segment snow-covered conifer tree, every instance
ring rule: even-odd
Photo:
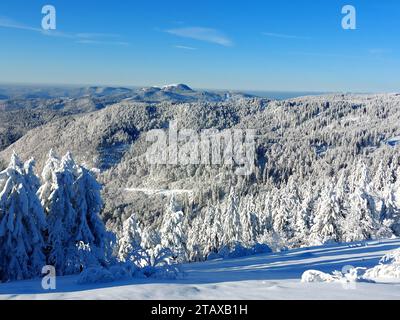
[[[63,157],[62,162],[67,171],[73,171],[75,178],[73,189],[73,205],[76,212],[75,232],[74,236],[77,243],[82,242],[89,246],[93,260],[100,264],[105,265],[112,254],[112,239],[111,234],[107,231],[100,215],[103,203],[100,195],[101,187],[91,172],[87,169],[81,166],[77,166],[72,158],[71,154],[68,153]]]
[[[390,197],[391,201],[390,203],[393,209],[393,212],[391,217],[390,218],[394,220],[391,227],[397,236],[398,235],[400,234],[400,166],[399,166],[396,171],[395,176],[396,176],[396,180],[394,184],[392,186],[390,192]]]
[[[219,206],[214,206],[209,203],[205,210],[198,215],[194,220],[188,234],[187,248],[190,255],[189,259],[197,261],[203,260],[211,253],[217,253],[221,245],[220,238],[222,234],[222,229],[220,220],[221,216],[221,211]]]
[[[40,184],[40,180],[35,173],[34,169],[36,164],[35,160],[32,158],[30,159],[24,163],[24,169],[27,182],[30,187],[31,187],[32,191],[36,193],[40,187],[41,183]]]
[[[183,228],[184,219],[184,215],[174,197],[173,195],[170,200],[169,205],[163,217],[161,228],[160,227],[161,245],[165,248],[169,248],[172,252],[174,256],[173,257],[176,261],[181,262],[186,261],[187,257],[186,250],[186,237]]]
[[[52,150],[42,172],[43,184],[38,192],[47,217],[48,227],[47,235],[48,257],[48,263],[55,266],[58,274],[73,274],[90,265],[106,263],[106,256],[110,254],[110,238],[99,215],[102,204],[99,185],[88,170],[75,164],[71,154],[67,153],[60,161]]]
[[[343,241],[348,242],[357,241],[374,238],[379,228],[378,224],[374,216],[374,210],[371,204],[371,197],[365,191],[358,187],[350,196],[350,208],[344,222],[345,230],[343,230]]]
[[[274,199],[280,204],[275,207],[273,226],[275,231],[284,239],[290,240],[294,235],[294,222],[296,214],[299,210],[300,206],[298,193],[294,182],[291,178],[288,184],[282,191],[280,199]]]
[[[349,210],[343,224],[345,228],[343,231],[343,241],[350,242],[373,238],[376,236],[376,233],[379,229],[378,219],[379,215],[375,210],[375,205],[373,197],[369,194],[370,188],[370,177],[368,168],[364,162],[359,162],[355,172],[352,176],[353,186],[351,194],[349,198]]]
[[[297,211],[294,214],[294,231],[295,233],[293,241],[295,245],[304,245],[308,243],[308,237],[310,230],[310,221],[312,213],[312,209],[314,198],[312,194],[308,193],[305,197]]]
[[[231,188],[227,201],[226,205],[222,208],[221,223],[222,221],[221,230],[222,228],[221,243],[223,245],[228,246],[235,243],[240,241],[241,233],[241,227],[239,207],[239,197],[235,192],[234,188]]]
[[[49,211],[48,205],[49,207],[50,201],[49,200],[55,188],[54,182],[56,182],[55,177],[55,172],[59,169],[60,161],[52,149],[49,153],[48,158],[43,168],[41,178],[42,176],[42,184],[39,189],[38,194],[46,213]]]
[[[46,223],[43,211],[35,191],[36,186],[30,184],[34,181],[33,172],[33,162],[27,163],[28,173],[25,169],[23,164],[16,154],[14,153],[7,169],[0,173],[0,280],[17,280],[30,278],[41,275],[41,269],[46,263],[43,251],[44,247],[44,241],[42,235]]]
[[[140,256],[141,260],[137,264],[141,267],[153,267],[165,265],[170,263],[173,258],[173,254],[169,248],[166,248],[161,245],[161,240],[159,232],[153,229],[147,227],[142,230],[141,235],[142,240],[141,245],[142,251]]]
[[[387,185],[382,188],[381,193],[381,198],[375,200],[375,202],[379,201],[380,205],[376,207],[378,216],[377,221],[381,226],[377,233],[377,238],[389,238],[393,236],[393,232],[397,232],[400,231],[398,223],[399,221],[400,212],[396,205],[395,189],[394,185]]]
[[[255,210],[254,196],[250,196],[245,198],[243,202],[242,200],[243,207],[240,208],[240,222],[242,231],[241,234],[241,241],[243,245],[253,245],[256,239],[259,232],[259,222],[258,217]]]
[[[385,191],[385,190],[390,183],[390,179],[388,171],[388,166],[384,165],[383,161],[380,161],[378,168],[371,182],[371,187],[374,191],[376,195],[381,196]]]
[[[341,217],[346,216],[347,213],[349,208],[348,198],[350,191],[349,192],[348,174],[347,170],[342,170],[340,173],[335,186],[334,189],[336,199],[339,207],[340,215]]]
[[[334,191],[333,184],[329,182],[323,189],[320,197],[317,202],[316,207],[316,212],[314,220],[310,232],[310,244],[315,245],[320,245],[330,241],[338,241],[339,237],[340,237],[338,229],[339,208],[337,200]]]
[[[118,252],[118,256],[119,260],[124,262],[129,260],[132,256],[134,258],[137,251],[141,250],[141,234],[140,236],[141,231],[137,221],[133,213],[128,219],[124,221],[121,235],[118,241],[119,248]]]
[[[52,167],[56,158],[50,157],[43,171],[42,175],[44,183],[38,192],[45,210],[48,227],[47,231],[48,263],[56,267],[57,274],[62,275],[76,272],[71,270],[74,263],[77,246],[74,236],[76,225],[77,214],[73,205],[73,199],[74,195],[73,188],[74,178],[73,173],[65,169],[61,164],[57,167]]]

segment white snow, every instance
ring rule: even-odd
[[[125,280],[111,283],[77,285],[78,276],[57,277],[57,289],[51,293],[46,292],[41,289],[41,279],[0,284],[0,299],[183,299],[364,299],[400,299],[400,281],[388,283],[384,282],[370,283],[358,282],[350,284],[338,282],[326,283],[307,283],[301,282],[301,276],[307,270],[311,269],[329,273],[347,266],[371,268],[377,265],[384,255],[400,247],[400,238],[382,241],[373,241],[348,244],[335,244],[318,247],[296,249],[280,253],[251,256],[229,260],[216,260],[208,262],[182,265],[186,275],[181,279],[174,280],[142,279]]]
[[[162,195],[169,196],[183,194],[187,194],[191,195],[193,194],[193,190],[179,189],[159,189],[141,188],[126,188],[125,191],[130,192],[141,192],[147,195]]]
[[[385,281],[400,282],[400,248],[389,253],[384,257],[381,260],[379,264],[373,268],[366,271],[365,276],[366,277],[375,281]]]
[[[395,146],[399,145],[400,143],[400,136],[395,136],[397,137],[394,137],[390,139],[389,139],[385,142],[389,145],[394,147]]]
[[[316,270],[308,270],[304,272],[302,276],[301,281],[305,283],[310,282],[334,282],[335,280],[333,276],[329,274]]]
[[[174,83],[176,84],[171,84],[165,85],[160,88],[164,89],[167,89],[176,88],[180,86],[182,84]]]
[[[308,270],[303,273],[302,278],[302,282],[348,282],[346,283],[355,282],[391,282],[400,283],[400,248],[388,253],[380,260],[379,264],[370,269],[350,266],[345,266],[341,271],[337,270],[330,274],[315,270]]]
[[[179,84],[170,84],[162,86],[162,89],[166,89],[175,88],[179,86]]]

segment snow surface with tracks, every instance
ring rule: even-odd
[[[371,241],[349,244],[335,244],[318,247],[296,249],[278,253],[251,256],[228,260],[218,260],[183,265],[184,275],[181,279],[171,280],[145,279],[133,279],[103,284],[81,285],[77,284],[77,276],[57,277],[57,289],[53,291],[44,291],[41,286],[41,279],[13,282],[0,284],[0,299],[156,299],[230,299],[234,300],[261,299],[400,299],[400,279],[390,281],[386,279],[378,280],[374,283],[301,283],[301,277],[304,271],[311,269],[329,273],[335,270],[341,270],[347,266],[371,268],[379,263],[380,258],[389,252],[400,247],[400,238],[380,241]]]

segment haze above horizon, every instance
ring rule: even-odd
[[[353,0],[349,3],[337,0],[328,1],[292,0],[275,1],[255,0],[251,4],[240,1],[233,3],[229,0],[192,2],[178,0],[171,2],[154,1],[150,3],[118,1],[71,1],[51,0],[47,2],[56,8],[57,29],[45,32],[41,29],[43,1],[34,0],[30,1],[16,0],[0,2],[0,40],[5,47],[0,52],[0,82],[62,85],[66,84],[77,85],[84,83],[121,86],[148,86],[172,83],[186,83],[196,88],[223,89],[264,92],[396,92],[400,87],[398,73],[400,66],[399,52],[400,2],[395,0],[369,1]],[[345,4],[350,4],[356,8],[357,30],[344,30],[340,24],[344,15],[340,12]]]

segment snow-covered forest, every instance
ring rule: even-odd
[[[125,100],[100,110],[65,116],[29,131],[23,137],[0,153],[4,169],[0,174],[0,273],[2,280],[29,278],[39,275],[44,264],[55,265],[58,274],[74,274],[93,266],[106,267],[129,263],[148,274],[154,273],[157,266],[241,256],[325,244],[389,238],[400,235],[400,176],[399,141],[400,95],[338,95],[300,98],[284,101],[247,97],[217,102],[169,103],[138,103]],[[149,144],[146,140],[146,133],[153,129],[167,129],[171,120],[178,122],[179,128],[200,131],[204,129],[228,130],[241,129],[256,129],[255,171],[248,176],[235,175],[236,165],[214,165],[190,164],[183,166],[148,164],[144,156]],[[67,154],[60,159],[55,153]],[[27,162],[23,163],[14,150]]]
[[[55,267],[57,274],[61,275],[78,273],[88,266],[105,265],[110,262],[112,251],[112,237],[107,231],[99,215],[102,205],[99,185],[86,168],[76,165],[70,154],[67,154],[60,160],[51,152],[43,171],[41,180],[33,173],[34,159],[23,163],[16,154],[12,155],[9,166],[0,174],[0,277],[2,281],[24,279],[39,276],[44,265],[51,265]]]
[[[141,232],[158,234],[153,245],[162,243],[165,218],[172,211],[176,212],[176,218],[169,220],[172,225],[169,229],[177,228],[179,237],[173,237],[184,261],[199,261],[226,255],[235,255],[237,251],[244,253],[258,244],[264,244],[273,250],[323,244],[329,242],[346,242],[399,236],[400,182],[398,138],[400,131],[398,122],[400,101],[398,95],[354,96],[337,95],[333,96],[299,98],[287,101],[244,100],[220,106],[182,105],[174,107],[174,118],[182,122],[181,127],[212,128],[249,128],[257,130],[257,147],[256,170],[251,176],[241,177],[234,174],[234,168],[227,166],[218,167],[195,165],[181,167],[157,165],[148,166],[141,156],[145,143],[139,138],[128,149],[118,164],[105,171],[100,179],[105,183],[105,197],[113,199],[106,203],[104,212],[110,228],[119,230],[121,222],[134,213]],[[167,190],[166,195],[151,194],[150,190]],[[126,186],[139,188],[137,192],[125,190]],[[219,112],[224,112],[224,122],[219,123]],[[183,194],[178,190],[192,190]],[[175,196],[171,204],[171,194]]]

